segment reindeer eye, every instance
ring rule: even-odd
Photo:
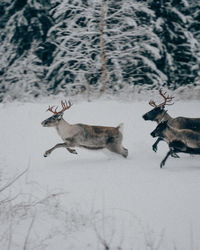
[[[54,121],[58,119],[57,115],[53,116],[50,118]]]

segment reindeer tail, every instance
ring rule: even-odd
[[[119,131],[119,132],[123,133],[124,125],[125,124],[121,123],[117,126],[117,128]]]

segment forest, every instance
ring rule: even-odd
[[[196,0],[105,0],[99,1],[93,0],[1,0],[0,7],[0,101],[13,100],[24,100],[32,98],[61,94],[68,96],[79,94],[88,94],[98,96],[106,93],[113,95],[120,93],[132,93],[164,87],[174,90],[180,88],[198,88],[200,84],[200,2]]]

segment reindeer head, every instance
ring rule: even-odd
[[[167,128],[168,124],[168,121],[162,121],[164,122],[160,122],[157,126],[156,129],[151,132],[151,136],[154,137],[161,137],[162,139],[163,135],[163,131]]]
[[[53,111],[54,106],[50,107],[46,110],[52,112],[53,114],[53,115],[45,120],[41,123],[43,125],[41,126],[48,127],[53,127],[57,125],[62,119],[64,112],[65,111],[71,107],[72,105],[70,101],[66,102],[68,101],[61,101],[62,110],[61,110],[57,112],[57,106]]]
[[[173,103],[171,103],[171,102],[174,97],[166,96],[166,92],[164,93],[163,94],[161,89],[160,88],[159,93],[164,99],[165,100],[161,103],[157,105],[155,102],[156,101],[151,100],[149,103],[149,105],[153,107],[153,109],[143,115],[143,119],[146,120],[156,121],[158,120],[158,116],[160,115],[164,115],[164,113],[166,113],[165,109],[164,109],[166,105],[173,105]]]

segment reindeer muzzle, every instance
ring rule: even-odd
[[[156,136],[156,135],[154,131],[150,134],[154,139]]]
[[[144,120],[148,120],[149,119],[147,114],[145,114],[142,116]]]
[[[42,123],[41,121],[41,125],[44,127],[47,127],[47,123],[48,122],[44,121]]]

